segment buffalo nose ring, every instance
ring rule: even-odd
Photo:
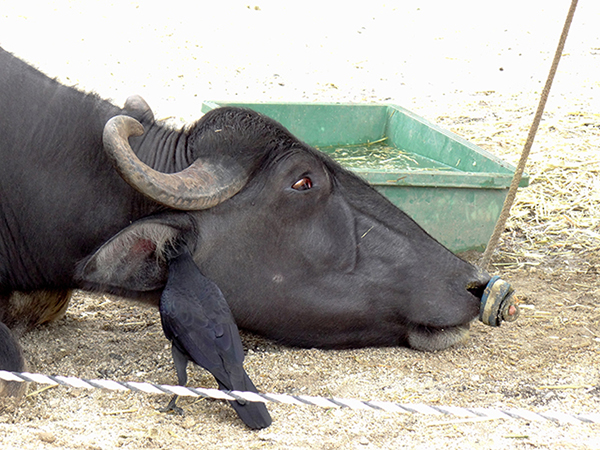
[[[502,321],[512,322],[516,320],[520,313],[516,296],[514,294],[514,290],[508,283],[497,276],[493,276],[489,281],[482,296],[480,310],[480,319],[484,324],[497,327],[501,325]]]

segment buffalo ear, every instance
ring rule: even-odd
[[[165,286],[168,276],[168,258],[173,257],[177,248],[187,241],[192,228],[189,222],[183,224],[178,220],[149,219],[139,220],[120,232],[104,244],[92,255],[79,266],[78,277],[83,283],[102,288],[114,288],[118,291],[132,291],[143,292],[156,290]]]
[[[152,110],[148,104],[141,96],[137,95],[133,95],[128,97],[123,108],[122,113],[129,116],[134,118],[143,124],[147,124],[154,123],[155,119]]]

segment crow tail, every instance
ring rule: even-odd
[[[243,404],[237,401],[229,402],[240,418],[250,429],[262,429],[268,427],[273,422],[265,404],[261,402],[246,402]]]
[[[273,422],[265,404],[261,402],[239,401],[229,401],[230,404],[244,423],[251,429],[262,429],[268,427]],[[235,386],[234,390],[254,392],[259,392],[246,373],[244,372],[243,386]],[[221,389],[225,388],[219,382]]]

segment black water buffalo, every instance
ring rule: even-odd
[[[252,111],[235,108],[215,109],[181,131],[156,122],[149,107],[138,97],[130,98],[122,109],[103,99],[60,84],[5,51],[0,50],[0,321],[12,328],[23,329],[59,317],[66,309],[71,290],[78,288],[108,291],[157,303],[168,276],[167,254],[180,244],[188,247],[203,275],[214,281],[224,293],[239,326],[289,345],[328,348],[406,345],[423,350],[441,350],[464,339],[470,322],[478,315],[481,293],[490,276],[453,255],[366,183],[319,152],[295,138],[280,124]]]

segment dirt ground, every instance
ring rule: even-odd
[[[247,353],[246,369],[261,391],[436,405],[588,413],[600,411],[600,284],[595,273],[567,277],[533,270],[520,271],[507,277],[519,292],[526,306],[518,322],[493,329],[476,322],[468,343],[433,355],[400,348],[329,351],[285,348],[254,336],[243,335]],[[34,385],[17,413],[0,415],[0,431],[4,448],[70,448],[74,449],[151,448],[293,448],[490,448],[599,448],[600,425],[572,425],[512,420],[474,421],[451,417],[340,410],[269,404],[274,425],[258,432],[246,429],[228,406],[218,401],[179,399],[185,411],[184,417],[159,413],[157,409],[165,405],[169,397],[142,394],[93,391],[56,387],[39,392],[44,386]],[[23,343],[32,371],[82,377],[175,384],[176,379],[156,311],[104,296],[77,295],[65,319],[28,334]],[[190,386],[216,387],[212,377],[197,367],[190,371]]]
[[[482,11],[476,2],[433,2],[427,7],[378,5],[342,13],[309,2],[287,8],[276,2],[236,3],[190,14],[165,12],[132,2],[106,8],[92,1],[84,11],[79,3],[63,0],[32,7],[9,1],[0,13],[0,44],[65,82],[123,101],[128,94],[141,93],[162,117],[171,116],[179,123],[196,118],[202,99],[274,101],[375,101],[401,104],[513,163],[518,158],[569,2],[549,7],[546,2],[505,2],[501,9]],[[596,413],[600,411],[600,219],[600,114],[598,74],[600,70],[599,4],[581,3],[532,156],[531,185],[520,198],[491,269],[515,286],[523,303],[520,320],[494,329],[475,322],[467,343],[435,354],[399,348],[328,351],[284,347],[244,333],[247,372],[262,392],[500,409],[520,408],[537,412]],[[168,396],[30,385],[20,409],[0,414],[0,447],[4,449],[83,449],[146,448],[393,449],[600,449],[600,425],[578,425],[520,420],[485,420],[268,404],[274,425],[262,431],[248,431],[228,406],[218,401],[181,399],[185,416],[159,413]],[[28,333],[22,341],[30,371],[67,376],[175,384],[176,378],[156,310],[107,296],[77,292],[64,319]],[[189,386],[215,387],[213,378],[199,368],[190,369]],[[531,22],[510,13],[518,6],[531,9],[537,19]],[[551,199],[580,206],[567,210],[552,206]],[[313,27],[310,38],[298,39],[307,23]],[[232,43],[222,39],[235,28],[239,41]],[[565,166],[574,171],[575,180],[564,178]],[[589,190],[583,194],[576,181],[584,179]],[[156,55],[147,54],[150,43]]]
[[[244,335],[247,372],[263,392],[272,392],[450,406],[526,409],[532,411],[560,411],[570,413],[594,413],[600,411],[600,308],[600,286],[596,273],[566,276],[531,270],[520,271],[508,277],[527,306],[518,322],[493,329],[476,322],[468,343],[433,355],[400,348],[329,351],[285,348],[254,336]],[[513,420],[471,421],[454,417],[411,415],[365,411],[336,410],[269,404],[274,425],[258,432],[246,429],[229,407],[218,401],[181,399],[185,412],[184,417],[159,413],[157,409],[165,405],[169,397],[131,393],[127,394],[57,387],[39,392],[44,386],[34,385],[17,413],[0,415],[3,448],[61,448],[84,449],[140,448],[322,448],[558,448],[599,449],[600,425],[571,425]],[[94,378],[174,384],[176,380],[157,312],[104,296],[77,295],[65,319],[28,334],[23,343],[32,371]],[[190,371],[190,386],[216,387],[212,377],[197,367]]]

